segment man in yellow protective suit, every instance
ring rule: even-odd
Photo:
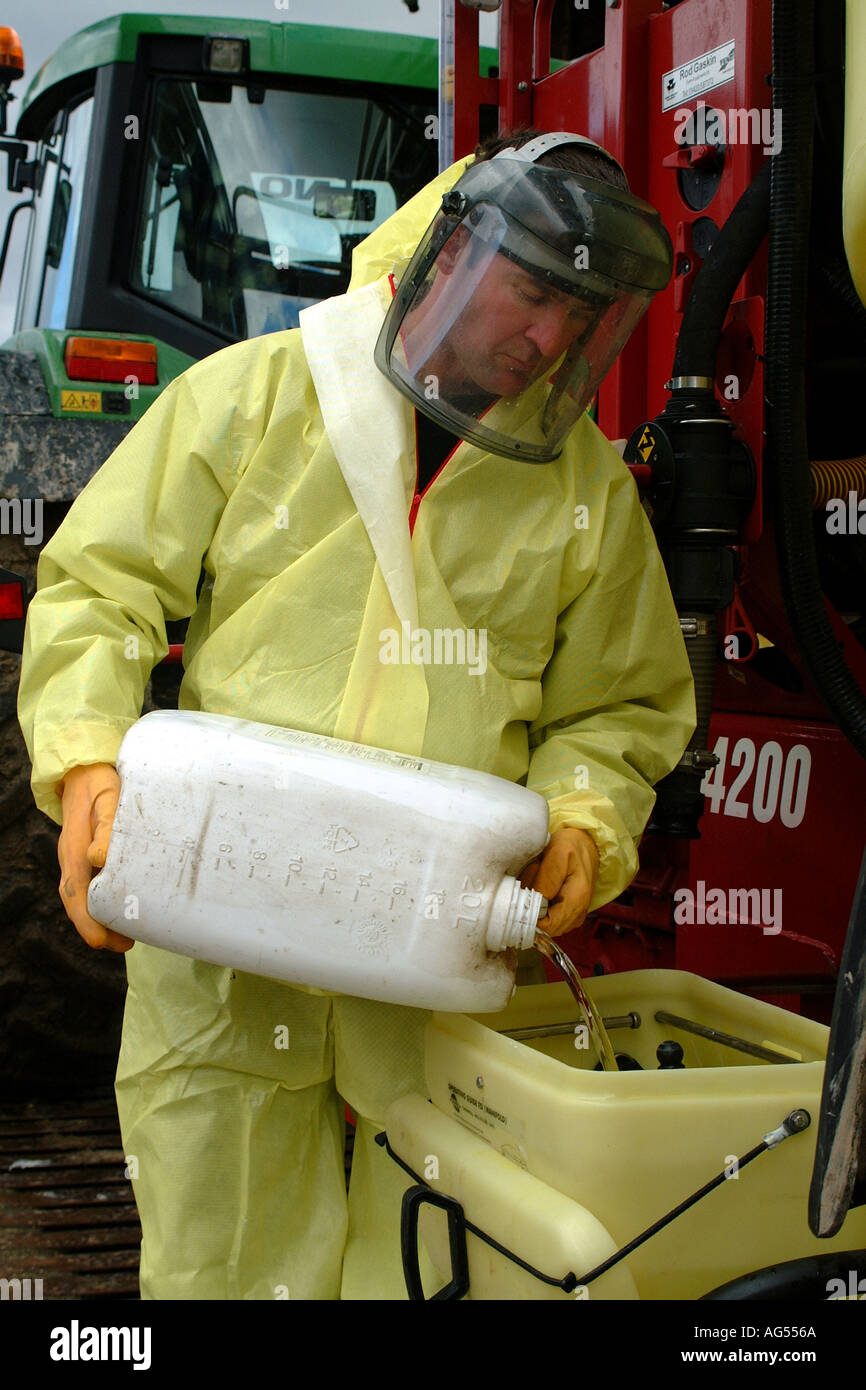
[[[670,269],[670,246],[654,211],[630,196],[619,166],[590,142],[567,135],[515,138],[492,158],[459,162],[402,208],[356,249],[351,292],[303,311],[300,328],[236,344],[197,364],[171,383],[85,489],[43,553],[28,621],[19,704],[39,807],[60,822],[61,896],[76,927],[92,946],[126,951],[133,944],[88,916],[87,882],[104,859],[119,786],[114,764],[123,734],[139,718],[146,681],[167,650],[165,621],[190,615],[180,706],[329,735],[522,780],[549,800],[551,841],[523,878],[552,901],[545,928],[558,935],[621,892],[633,877],[656,782],[677,764],[695,723],[691,675],[664,571],[628,470],[585,412],[599,381]],[[129,987],[115,1091],[142,1224],[141,1296],[161,1299],[404,1298],[398,1220],[406,1176],[372,1140],[392,1099],[423,1088],[423,1011],[298,989],[137,944],[127,954]],[[420,630],[485,634],[484,667],[395,660],[387,635]],[[342,1169],[344,1101],[358,1115],[349,1201]],[[287,1027],[289,1049],[274,1045]]]

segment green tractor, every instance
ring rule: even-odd
[[[433,39],[266,22],[131,14],[96,23],[72,38],[37,72],[21,104],[13,139],[6,133],[9,83],[23,75],[23,57],[14,30],[0,30],[0,148],[7,156],[9,190],[22,196],[11,211],[0,251],[0,276],[20,217],[28,223],[13,335],[0,345],[0,760],[3,770],[0,798],[0,1073],[7,1098],[106,1082],[113,1075],[125,985],[122,960],[88,949],[65,918],[58,897],[57,828],[35,809],[29,787],[29,764],[16,719],[18,659],[26,602],[35,585],[36,556],[80,490],[166,384],[196,360],[242,338],[296,327],[301,308],[347,289],[353,247],[437,173],[438,47]],[[171,660],[155,670],[145,708],[173,703],[179,683],[181,630],[175,630]]]

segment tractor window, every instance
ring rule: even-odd
[[[65,113],[62,147],[47,231],[44,280],[38,319],[39,327],[61,328],[66,325],[66,312],[69,298],[73,260],[77,238],[93,104],[92,96]]]
[[[15,329],[31,327],[37,323],[44,281],[45,251],[57,183],[63,128],[63,111],[57,113],[38,147],[39,174],[35,199],[35,209],[31,217],[20,284]]]
[[[65,325],[81,202],[93,104],[92,95],[58,112],[39,145],[40,180],[26,248],[15,328],[34,326],[61,328]]]
[[[425,106],[345,96],[165,79],[157,82],[132,277],[134,289],[235,339],[297,326],[299,309],[347,288],[353,247],[436,173],[435,142],[424,139]]]

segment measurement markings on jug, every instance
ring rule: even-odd
[[[327,866],[323,868],[321,875],[321,885],[319,891],[320,896],[325,890],[326,881],[334,881],[337,876],[337,870],[335,866]]]
[[[409,884],[405,881],[398,881],[391,886],[391,896],[389,902],[389,909],[393,909],[395,898],[401,897],[406,894]]]
[[[184,875],[189,870],[191,889],[195,890],[197,883],[199,870],[203,861],[203,856],[197,841],[191,836],[185,836],[178,850],[178,861],[179,866],[176,883],[177,888],[181,887]]]
[[[289,886],[293,875],[297,875],[301,873],[303,868],[303,856],[295,856],[288,861],[288,869],[284,882],[284,886]]]
[[[364,872],[360,872],[357,876],[357,886],[354,894],[353,901],[357,902],[359,898],[361,888],[370,888],[372,884],[372,873],[368,871]]]
[[[219,854],[215,861],[214,867],[215,871],[219,871],[224,862],[229,869],[234,870],[236,866],[232,860],[226,859],[224,861],[224,857],[232,853],[233,847],[229,842],[221,842],[218,846]]]
[[[267,853],[264,851],[251,851],[251,857],[254,862],[249,865],[248,877],[252,878],[256,868],[261,868],[263,863],[267,858]]]
[[[306,865],[313,878],[313,883],[318,883],[318,895],[322,896],[329,890],[338,895],[349,894],[354,903],[373,892],[388,897],[388,910],[399,909],[401,899],[405,899],[407,904],[415,902],[409,891],[410,885],[408,880],[399,880],[376,868],[347,873],[334,863],[318,866],[314,860]],[[312,886],[304,877],[305,861],[303,855],[297,855],[288,860],[282,886],[287,887],[293,884],[299,889]],[[441,902],[444,898],[444,893],[433,895]],[[439,915],[434,912],[425,915]],[[263,857],[263,852],[257,852]]]

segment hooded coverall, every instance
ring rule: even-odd
[[[593,910],[622,892],[637,870],[636,847],[655,798],[651,787],[677,763],[694,727],[694,686],[665,574],[630,473],[587,415],[580,419],[556,462],[531,467],[461,443],[417,502],[414,410],[373,364],[373,347],[392,294],[388,271],[410,256],[464,161],[424,189],[356,249],[351,291],[303,311],[300,328],[241,342],[205,359],[172,382],[86,487],[40,558],[39,590],[29,609],[19,711],[32,762],[36,804],[59,823],[56,785],[73,765],[115,761],[123,734],[139,716],[148,674],[167,652],[165,621],[191,615],[179,705],[395,749],[525,782],[548,799],[552,825],[587,829],[601,854]],[[411,1089],[423,1093],[423,1011],[316,993],[198,962],[137,943],[126,955],[129,985],[116,1087],[123,1138],[143,1227],[141,1296],[160,1299],[402,1298],[398,1212],[407,1177],[372,1141],[390,1102]],[[383,635],[415,628],[487,632],[487,668],[383,661]],[[342,1165],[344,1099],[359,1117],[348,1206]]]

